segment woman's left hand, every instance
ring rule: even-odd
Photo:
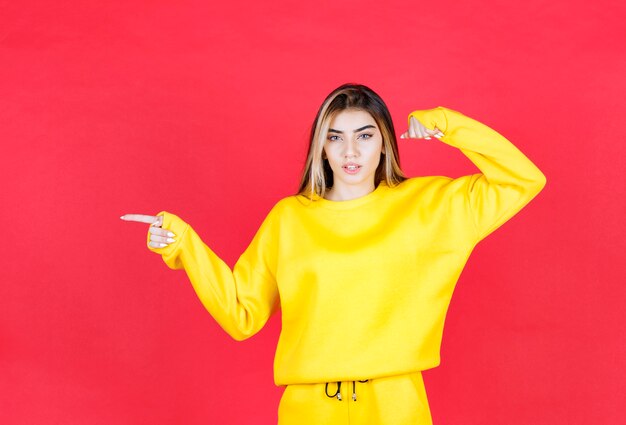
[[[437,128],[431,130],[427,128],[420,122],[411,115],[409,125],[409,129],[399,137],[404,138],[414,138],[430,140],[432,135],[433,137],[440,138],[444,136],[443,132]]]

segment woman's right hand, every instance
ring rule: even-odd
[[[163,248],[176,241],[174,238],[176,235],[167,229],[162,228],[163,220],[163,216],[154,216],[139,214],[127,214],[120,217],[122,220],[138,222],[150,224],[149,233],[150,231],[150,239],[148,246],[155,248]]]

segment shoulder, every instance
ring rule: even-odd
[[[270,212],[272,214],[278,216],[300,210],[302,208],[310,205],[316,201],[309,199],[305,196],[301,195],[290,195],[285,197],[284,197],[275,203]]]
[[[281,217],[284,218],[286,214],[290,214],[292,212],[297,209],[301,202],[300,198],[305,199],[304,197],[295,195],[290,195],[280,199],[272,206],[267,215],[265,221],[276,222],[280,221]]]
[[[409,195],[426,190],[436,190],[450,183],[454,179],[444,176],[421,176],[417,177],[412,177],[405,180],[399,184],[388,189],[388,193],[394,193],[400,195]]]
[[[446,176],[421,176],[407,179],[396,186],[388,189],[385,193],[386,203],[404,208],[413,208],[414,206],[427,207],[433,207],[436,205],[446,205],[458,193],[464,192],[459,189],[460,185],[458,179],[454,179]]]

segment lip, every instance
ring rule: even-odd
[[[343,171],[349,174],[355,174],[359,172],[359,171],[362,167],[361,165],[354,163],[350,162],[343,165],[342,166]],[[351,167],[357,167],[353,169],[348,168]]]

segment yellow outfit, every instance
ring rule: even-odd
[[[278,413],[278,425],[325,425],[329,424],[374,425],[382,424],[397,425],[433,425],[421,371],[401,375],[375,379],[364,382],[358,381],[342,382],[340,388],[341,402],[336,397],[330,398],[325,394],[336,394],[338,383],[320,384],[290,384],[286,388],[280,403]]]
[[[201,301],[224,330],[239,341],[257,333],[276,310],[282,311],[282,327],[274,363],[275,384],[287,386],[279,412],[286,419],[298,404],[298,395],[314,391],[305,398],[321,398],[312,403],[338,403],[337,399],[318,394],[328,383],[344,382],[342,389],[351,392],[354,381],[360,400],[354,403],[350,395],[342,400],[357,405],[362,398],[394,404],[375,390],[393,381],[401,389],[409,376],[416,387],[416,400],[426,400],[419,371],[437,366],[440,362],[439,352],[445,317],[456,282],[474,246],[519,211],[545,186],[545,177],[537,167],[506,139],[490,128],[458,112],[440,107],[411,114],[428,128],[436,127],[444,132],[443,142],[460,149],[482,172],[454,179],[438,176],[411,178],[392,188],[381,182],[373,192],[360,198],[340,202],[317,198],[311,201],[302,196],[289,196],[279,201],[271,210],[253,239],[232,270],[205,244],[190,226],[174,214],[163,211],[163,227],[176,233],[176,242],[164,248],[154,249],[171,269],[184,269]],[[388,414],[377,424],[431,423],[425,420],[395,421]],[[401,392],[393,391],[393,397],[403,397]],[[314,423],[333,423],[326,419]]]

